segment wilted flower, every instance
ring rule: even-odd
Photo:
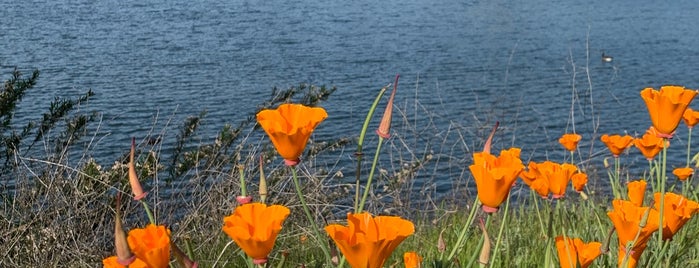
[[[653,233],[659,229],[659,214],[656,210],[649,207],[640,207],[628,201],[616,199],[612,201],[613,210],[607,213],[610,219],[615,227],[619,243],[619,251],[618,264],[621,266],[627,254],[630,253],[626,262],[629,267],[635,267],[638,260],[645,249],[648,241]],[[634,243],[628,250],[627,247],[630,243]]]
[[[287,165],[294,165],[298,164],[300,155],[301,155],[315,127],[327,117],[327,113],[323,108],[315,107],[309,107],[299,104],[282,104],[276,110],[269,109],[260,111],[257,115],[257,120],[260,125],[268,135],[279,154],[284,158]]]
[[[564,134],[560,139],[559,137],[559,142],[566,150],[571,151],[571,152],[576,150],[577,148],[578,142],[582,139],[581,135],[577,134]]]
[[[514,182],[524,167],[521,161],[519,148],[512,148],[510,149],[501,151],[500,156],[497,157],[485,152],[474,153],[474,164],[469,167],[476,183],[479,199],[483,205],[483,210],[488,213],[493,213],[506,198]]]
[[[337,224],[332,224],[325,227],[326,231],[336,244],[347,260],[350,265],[355,268],[380,268],[398,245],[406,238],[414,233],[414,226],[412,222],[395,216],[378,216],[374,217],[366,212],[356,214],[348,213],[347,220],[349,226],[344,226]]]
[[[232,214],[224,218],[224,223],[223,230],[248,256],[252,258],[254,263],[261,264],[267,262],[267,257],[273,248],[278,234],[282,228],[282,224],[289,215],[290,211],[287,207],[279,205],[268,206],[262,203],[249,203],[237,207]]]
[[[669,192],[664,194],[663,225],[663,240],[671,239],[685,223],[689,221],[693,215],[699,211],[699,203],[685,198],[684,196]],[[660,193],[654,193],[654,208],[660,212]]]
[[[694,169],[689,167],[682,167],[680,168],[675,168],[672,173],[681,181],[685,181],[686,180],[693,175]]]
[[[560,266],[563,268],[578,268],[576,267],[584,268],[589,267],[592,263],[601,253],[600,247],[603,245],[599,242],[593,242],[585,243],[579,238],[565,238],[562,236],[557,236],[555,239],[555,243],[558,253]]]
[[[671,138],[681,119],[686,109],[697,93],[697,91],[685,88],[681,86],[674,86],[668,85],[661,87],[659,91],[652,88],[645,88],[640,94],[646,104],[653,125],[658,131],[663,138]]]
[[[633,137],[626,135],[622,136],[618,135],[609,135],[605,134],[601,136],[601,140],[608,148],[613,155],[617,157],[633,143]]]
[[[136,257],[146,263],[150,267],[168,267],[170,258],[170,230],[161,225],[148,224],[145,228],[138,228],[130,230],[127,238],[129,246]]]

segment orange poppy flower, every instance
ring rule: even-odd
[[[560,139],[559,137],[559,142],[566,150],[571,151],[571,152],[576,150],[577,148],[578,142],[582,139],[581,135],[577,134],[564,134]]]
[[[579,173],[574,174],[571,179],[573,187],[575,191],[579,192],[583,191],[584,187],[587,183],[588,182],[588,178],[587,174],[581,172],[577,172]]]
[[[561,164],[549,161],[545,161],[538,164],[531,161],[528,165],[528,170],[522,172],[520,176],[526,184],[527,184],[540,195],[543,197],[547,197],[550,191],[553,195],[554,199],[560,198],[564,196],[568,182],[569,182],[573,175],[577,171],[577,167],[568,163]],[[547,186],[545,190],[543,187]]]
[[[555,239],[555,243],[558,253],[560,266],[563,268],[567,267],[572,268],[578,267],[583,268],[589,267],[596,258],[602,253],[600,249],[602,245],[600,242],[593,242],[585,243],[579,238],[565,238],[562,236],[557,236]]]
[[[405,266],[405,268],[417,268],[421,267],[421,263],[423,259],[423,258],[413,251],[409,251],[411,252],[405,252],[403,257]]]
[[[129,246],[136,257],[146,263],[150,267],[168,267],[170,259],[170,230],[161,225],[148,224],[145,228],[132,229],[129,233],[127,239]]]
[[[685,181],[686,180],[693,175],[694,169],[689,167],[682,167],[680,168],[675,168],[672,173],[681,181]]]
[[[682,118],[683,118],[684,123],[686,124],[688,128],[693,128],[698,122],[699,124],[699,111],[695,111],[691,108],[687,108],[683,114]]]
[[[679,230],[695,213],[699,212],[699,203],[686,199],[684,196],[669,192],[664,195],[663,224],[663,240],[671,239]],[[660,209],[660,193],[654,193],[654,208],[659,211]]]
[[[318,124],[324,120],[327,116],[326,112],[323,108],[315,107],[309,107],[299,104],[282,104],[276,110],[269,109],[260,111],[256,116],[258,122],[268,135],[279,154],[284,158],[287,165],[294,165],[298,164],[300,155],[301,155],[312,133]]]
[[[474,153],[474,163],[469,168],[475,180],[479,199],[483,206],[483,210],[488,213],[496,212],[498,207],[506,198],[514,182],[524,167],[521,161],[520,156],[521,149],[517,148],[510,149],[501,151],[500,156],[497,157],[486,152],[482,152]]]
[[[681,119],[686,109],[697,93],[697,91],[685,88],[681,86],[662,86],[659,91],[649,88],[643,89],[640,94],[646,104],[653,126],[656,128],[663,138],[671,138]]]
[[[655,157],[663,148],[663,142],[665,142],[665,147],[669,146],[669,142],[666,142],[666,140],[657,136],[657,132],[654,127],[650,127],[642,137],[634,139],[633,143],[649,161],[655,158]]]
[[[627,193],[629,201],[639,207],[643,205],[644,195],[645,197],[645,191],[647,184],[646,180],[640,179],[642,180],[632,181],[627,184]]]
[[[633,141],[633,137],[626,135],[622,136],[618,135],[610,135],[605,134],[601,136],[601,141],[607,146],[610,151],[614,156],[614,157],[618,157],[626,148],[630,147]]]
[[[372,217],[372,215],[366,212],[356,214],[348,213],[347,220],[349,226],[344,226],[337,224],[332,224],[325,227],[326,232],[331,237],[347,260],[351,267],[357,267],[380,268],[398,245],[406,238],[414,233],[414,226],[412,222],[395,216],[380,216]]]
[[[616,230],[619,243],[619,252],[618,263],[621,267],[628,251],[630,253],[627,262],[628,267],[635,267],[638,260],[645,249],[648,241],[653,233],[659,229],[659,214],[656,210],[649,207],[640,207],[629,201],[616,199],[612,201],[613,210],[607,213]],[[630,249],[627,251],[627,244],[635,240],[638,233],[638,238]],[[648,212],[644,226],[641,222],[645,216]],[[644,227],[639,230],[639,225]]]
[[[279,205],[268,206],[262,203],[249,203],[237,207],[232,214],[224,218],[224,223],[223,230],[248,256],[252,258],[255,264],[262,264],[267,262],[267,257],[273,248],[278,234],[282,228],[282,224],[289,215],[290,211],[287,207]]]
[[[127,267],[127,266],[120,264],[117,256],[112,256],[105,258],[102,262],[104,268],[123,268]],[[139,259],[136,258],[132,263],[128,264],[128,268],[149,268],[149,266],[144,262]]]

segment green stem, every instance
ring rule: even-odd
[[[138,201],[144,206],[144,208],[146,213],[148,217],[151,224],[156,225],[156,222],[154,217],[149,207],[146,202],[142,199]]]
[[[490,266],[488,267],[492,268],[495,262],[497,256],[499,256],[498,251],[502,237],[507,221],[507,217],[509,213],[509,206],[510,200],[509,195],[506,200],[505,206],[505,210],[503,214],[503,218],[502,218],[497,238],[495,242],[495,246],[493,252],[496,253],[492,255],[493,257],[490,261]]]
[[[327,243],[322,239],[323,237],[320,232],[314,217],[311,214],[306,202],[303,194],[301,190],[300,184],[297,175],[296,170],[294,166],[289,166],[292,172],[292,176],[293,180],[296,190],[298,196],[305,214],[309,221],[316,237],[326,258],[326,262],[330,262],[331,258],[328,247]]]
[[[660,186],[660,204],[659,217],[658,215],[659,221],[659,225],[660,231],[658,231],[658,242],[661,246],[663,242],[662,236],[664,207],[665,183],[667,179],[666,176],[667,154],[667,145],[666,147],[667,142],[666,138],[663,138],[663,147],[661,165],[661,178],[659,178]]]
[[[479,206],[479,201],[476,197],[476,199],[471,207],[471,212],[470,210],[469,216],[466,223],[464,225],[457,239],[456,243],[452,248],[448,256],[447,261],[453,260],[452,259],[458,250],[460,250],[465,239],[468,231],[471,226],[474,219],[475,219],[476,211],[478,210]]]
[[[363,150],[363,143],[365,136],[370,120],[373,115],[378,104],[381,98],[384,94],[390,85],[390,84],[381,89],[379,93],[375,99],[366,117],[361,130],[357,146],[357,150],[355,154],[357,158],[356,179],[356,185],[354,205],[354,212],[358,211],[358,206],[360,194],[360,184]]]
[[[688,128],[688,133],[687,150],[686,163],[686,167],[689,167],[690,163],[690,159],[691,145],[691,140],[692,128]]]
[[[379,139],[376,150],[372,165],[368,179],[364,191],[361,201],[358,207],[357,208],[356,213],[360,213],[363,211],[366,200],[371,189],[371,185],[376,167],[378,160],[380,150],[384,139],[380,136]]]

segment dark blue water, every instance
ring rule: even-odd
[[[398,73],[402,75],[396,103],[398,107],[388,158],[410,160],[431,152],[435,157],[420,175],[417,187],[430,192],[448,193],[452,187],[465,184],[471,152],[478,151],[493,122],[500,121],[502,127],[496,139],[495,148],[522,147],[524,160],[562,159],[563,151],[556,141],[562,133],[574,131],[583,134],[582,151],[598,163],[607,154],[597,137],[604,133],[642,133],[650,124],[638,91],[670,83],[699,88],[699,9],[698,2],[676,0],[672,5],[650,1],[480,1],[264,1],[181,1],[177,0],[125,1],[65,1],[16,1],[0,3],[0,68],[5,78],[13,68],[42,70],[38,86],[24,100],[18,118],[38,118],[54,97],[76,96],[90,88],[98,95],[81,110],[101,112],[99,130],[88,154],[107,165],[128,148],[130,136],[164,135],[164,143],[171,142],[185,117],[208,110],[203,131],[198,138],[208,143],[226,122],[235,125],[269,95],[272,87],[286,88],[303,82],[338,86],[338,90],[324,105],[331,117],[316,131],[316,141],[357,134],[374,94]],[[325,156],[324,164],[342,163],[332,169],[351,173],[351,156],[339,153]],[[611,64],[600,61],[602,51],[615,57]],[[388,171],[398,169],[398,162],[383,164]],[[680,154],[684,145],[680,138],[673,143]],[[687,134],[682,127],[677,135]]]

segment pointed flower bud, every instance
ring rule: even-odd
[[[259,169],[260,177],[259,188],[259,192],[261,203],[265,203],[268,192],[266,180],[263,167],[263,160],[261,155],[260,157]]]
[[[381,121],[379,127],[376,132],[379,136],[385,139],[390,138],[390,127],[391,123],[393,106],[393,102],[397,88],[398,80],[401,75],[396,75],[394,86],[390,97],[386,107]]]
[[[196,268],[198,267],[198,263],[190,259],[175,243],[171,241],[171,249],[179,263],[186,268]]]
[[[130,154],[130,160],[128,166],[129,170],[128,174],[129,178],[129,182],[134,196],[134,200],[138,201],[145,197],[148,194],[142,188],[136,173],[135,166],[135,160],[134,162],[135,154],[135,138],[132,138],[132,142]]]
[[[120,218],[120,212],[119,214],[121,194],[117,194],[116,205],[115,228],[115,246],[117,261],[120,264],[125,266],[133,263],[136,258],[132,253],[128,245],[127,240],[126,233],[124,232]]]

